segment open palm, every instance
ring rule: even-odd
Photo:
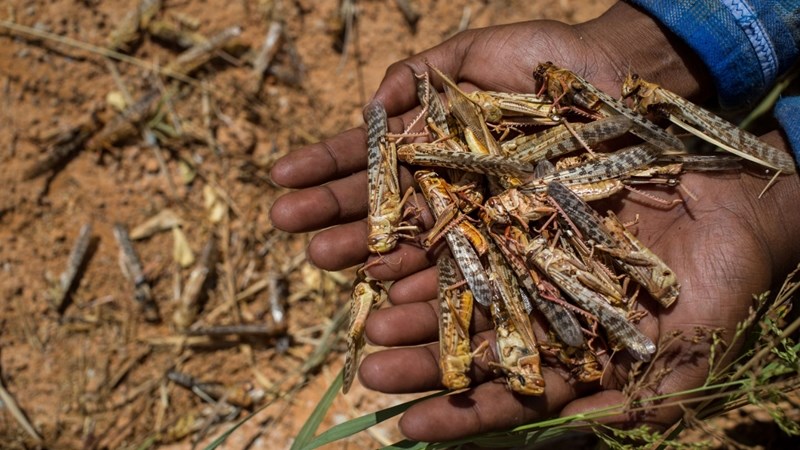
[[[696,330],[728,330],[723,336],[728,339],[736,324],[745,318],[752,303],[752,294],[766,291],[775,280],[774,275],[785,273],[792,262],[792,252],[770,250],[769,237],[788,231],[789,223],[781,218],[764,228],[753,204],[765,206],[762,217],[777,218],[767,205],[771,201],[755,199],[766,181],[746,175],[733,175],[713,177],[687,175],[682,179],[699,198],[668,211],[638,204],[635,197],[611,203],[623,219],[639,215],[638,236],[675,271],[682,284],[680,299],[667,311],[651,301],[642,300],[642,306],[651,313],[640,321],[640,327],[655,343],[677,331],[687,338],[695,336]],[[503,429],[556,414],[569,414],[624,403],[621,387],[627,382],[631,361],[623,352],[611,359],[601,384],[588,386],[565,378],[562,372],[545,368],[546,390],[544,397],[523,397],[510,392],[489,368],[493,355],[486,360],[476,359],[473,372],[474,388],[453,396],[437,398],[412,406],[400,423],[406,436],[422,440],[446,440],[480,432]],[[392,287],[393,306],[374,313],[368,325],[368,335],[374,343],[392,348],[369,355],[362,364],[361,377],[365,386],[384,392],[420,392],[439,388],[437,329],[434,270],[427,269],[400,280]],[[704,343],[692,344],[678,339],[662,358],[654,362],[654,373],[667,366],[671,371],[655,384],[636,394],[642,397],[691,389],[703,384],[708,370],[708,347]],[[676,419],[680,410],[653,409],[651,414],[616,417],[618,421],[667,425]],[[473,330],[473,348],[485,340],[494,344],[489,318],[478,315]],[[794,180],[772,189],[773,201],[798,194],[798,182]],[[797,217],[786,217],[797,225]]]
[[[765,181],[747,174],[705,176],[689,174],[681,180],[699,198],[668,210],[651,207],[632,194],[608,203],[625,222],[639,216],[638,237],[669,264],[682,284],[679,300],[667,311],[644,299],[639,306],[649,311],[638,326],[655,342],[677,329],[690,337],[696,327],[731,330],[747,313],[752,294],[764,291],[793,263],[797,242],[786,236],[800,228],[800,213],[785,207],[800,195],[800,178],[786,175],[762,200],[756,198]],[[412,73],[425,71],[426,60],[460,82],[491,90],[531,92],[534,88],[530,70],[546,59],[581,73],[602,89],[616,92],[626,58],[634,57],[625,50],[615,51],[610,39],[587,39],[602,27],[592,22],[582,28],[549,22],[533,22],[466,32],[441,45],[390,67],[375,97],[385,105],[389,114],[400,117],[389,124],[398,132],[416,104]],[[323,269],[338,270],[364,262],[368,258],[365,215],[367,198],[365,132],[355,129],[294,152],[277,163],[271,175],[278,184],[299,190],[279,198],[270,214],[276,227],[293,232],[320,230],[309,244],[309,260]],[[493,354],[484,359],[477,358],[471,373],[474,386],[467,391],[418,403],[405,413],[400,426],[407,437],[427,441],[452,439],[486,431],[503,429],[536,419],[622,403],[622,389],[632,362],[622,353],[609,361],[601,384],[582,385],[554,369],[545,368],[546,393],[541,397],[523,397],[510,392],[489,367]],[[439,389],[436,276],[429,254],[416,246],[402,244],[369,272],[376,278],[396,281],[390,291],[391,306],[373,313],[366,326],[369,340],[391,348],[367,356],[359,372],[365,386],[387,393],[416,392]],[[702,348],[684,343],[654,365],[668,365],[672,370],[650,388],[659,392],[675,392],[701,385],[709,368]],[[674,56],[669,70],[655,66],[652,78],[668,86],[684,73],[679,94],[690,95],[703,83],[689,74],[690,63]],[[474,348],[484,341],[495,342],[490,321],[478,312],[471,326]],[[606,13],[627,16],[629,25],[655,26],[647,17],[623,4]],[[665,424],[675,420],[679,411],[663,409],[644,417],[617,418]],[[646,35],[652,43],[672,44],[660,31]]]

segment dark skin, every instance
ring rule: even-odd
[[[779,284],[798,261],[800,250],[800,209],[795,206],[800,194],[799,175],[783,175],[761,200],[757,196],[769,180],[754,166],[736,174],[686,174],[680,179],[698,198],[669,209],[653,207],[644,197],[625,193],[602,206],[615,211],[625,222],[639,216],[636,235],[675,271],[682,286],[678,302],[666,311],[650,299],[642,298],[639,307],[650,313],[639,322],[639,328],[655,342],[675,330],[691,337],[696,327],[725,330],[725,338],[746,315],[754,295]],[[551,21],[536,21],[464,32],[436,47],[390,66],[375,96],[395,118],[389,124],[397,132],[412,118],[416,101],[413,74],[424,72],[426,59],[465,87],[514,92],[532,92],[531,69],[545,60],[574,70],[608,93],[619,93],[621,80],[629,69],[687,98],[701,100],[714,92],[702,65],[689,50],[644,13],[622,2],[597,19],[574,27]],[[365,131],[360,127],[293,152],[277,162],[271,174],[275,183],[297,190],[278,198],[270,212],[274,226],[293,233],[320,230],[309,244],[308,258],[320,268],[338,271],[369,259],[366,243],[366,164]],[[601,383],[582,385],[558,369],[545,367],[546,392],[541,398],[514,395],[488,365],[497,358],[490,351],[484,359],[476,358],[470,375],[474,383],[468,391],[419,403],[410,408],[401,419],[400,428],[408,438],[425,441],[451,440],[482,432],[500,430],[556,415],[569,415],[624,402],[622,391],[632,361],[623,353],[602,357],[607,369]],[[373,313],[367,322],[367,337],[372,342],[389,348],[366,356],[359,371],[360,381],[368,388],[387,393],[420,392],[441,389],[438,366],[436,280],[431,254],[410,244],[402,244],[370,269],[371,276],[394,281],[389,293],[391,306]],[[707,345],[678,342],[665,357],[655,362],[655,370],[666,365],[673,370],[639,395],[676,392],[702,385],[708,371]],[[679,408],[655,408],[645,415],[620,415],[608,418],[609,423],[646,423],[662,427],[672,424],[682,414]],[[473,348],[487,340],[494,349],[494,335],[489,319],[479,312],[472,322]],[[780,149],[789,149],[784,137],[777,130],[762,137]],[[410,176],[404,171],[400,176],[409,186]]]

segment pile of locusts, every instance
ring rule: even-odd
[[[596,359],[597,352],[624,349],[637,360],[648,361],[657,346],[635,327],[632,305],[641,287],[665,309],[678,299],[680,286],[673,271],[637,239],[613,213],[599,214],[585,202],[606,198],[638,182],[676,186],[678,174],[686,170],[729,170],[741,168],[741,157],[783,173],[795,172],[791,156],[762,142],[728,122],[658,86],[631,74],[624,82],[622,102],[607,95],[574,73],[545,62],[535,69],[534,77],[541,85],[540,94],[517,94],[481,91],[466,93],[437,69],[430,67],[443,82],[446,104],[432,87],[428,73],[417,76],[417,91],[422,111],[415,122],[424,121],[428,143],[403,143],[412,133],[389,134],[386,113],[379,102],[368,105],[365,114],[368,132],[369,250],[376,254],[387,253],[402,239],[410,239],[431,250],[443,240],[451,250],[436,252],[439,284],[441,383],[450,390],[469,386],[468,371],[473,357],[468,330],[474,306],[489,310],[496,332],[498,367],[513,392],[540,396],[545,388],[540,366],[542,352],[582,381],[596,381],[603,372]],[[371,309],[388,295],[384,283],[368,278],[362,268],[354,285],[343,391],[347,392],[355,376],[364,339],[364,324]],[[397,170],[399,161],[438,170],[417,170],[413,175],[437,223],[422,240],[404,215]],[[646,117],[664,119],[734,154],[689,155],[681,141]],[[593,153],[592,146],[627,133],[640,137],[643,142],[611,153]],[[535,309],[549,322],[548,343],[537,342],[528,315]],[[531,135],[522,130],[539,130]]]

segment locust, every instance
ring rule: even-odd
[[[658,155],[658,149],[647,143],[627,147],[612,153],[605,157],[598,160],[590,160],[577,166],[554,172],[532,180],[520,188],[524,191],[545,191],[547,186],[551,181],[560,181],[566,184],[586,184],[623,177],[655,161]]]
[[[85,265],[92,239],[92,227],[90,222],[82,226],[77,239],[70,252],[65,270],[60,275],[57,285],[51,290],[52,298],[52,303],[55,310],[62,315],[68,304],[68,300],[70,293],[77,284],[80,274]]]
[[[242,30],[237,26],[226,28],[209,38],[204,42],[200,42],[181,53],[177,58],[165,66],[164,70],[167,74],[180,76],[189,74],[203,65],[216,55],[217,51],[222,49],[241,34]]]
[[[582,265],[583,272],[577,274],[577,279],[586,286],[604,296],[612,305],[622,308],[627,307],[626,286],[620,285],[620,280],[605,261],[601,260],[602,254],[597,254],[576,235],[570,229],[557,235],[559,246],[567,255],[575,261],[577,265]],[[567,221],[562,219],[558,221],[563,224]]]
[[[611,211],[604,219],[577,195],[558,182],[551,182],[548,191],[550,198],[558,204],[560,208],[583,235],[585,240],[592,240],[595,248],[612,256],[617,264],[638,283],[644,287],[653,298],[666,308],[673,304],[678,297],[680,288],[675,273],[657,256],[628,231]]]
[[[520,94],[485,91],[464,92],[455,82],[433,65],[427,64],[442,81],[445,93],[455,114],[465,125],[471,133],[481,137],[487,136],[489,132],[486,122],[501,123],[504,117],[512,116],[516,117],[520,116],[528,118],[528,122],[535,124],[550,125],[557,123],[559,119],[553,115],[550,101],[538,95],[532,94]],[[499,148],[490,148],[490,152],[494,154]]]
[[[415,165],[441,167],[461,170],[467,172],[496,176],[507,176],[529,178],[533,175],[535,167],[531,164],[503,156],[450,150],[439,143],[416,143],[401,146],[397,151],[397,156],[400,161]]]
[[[162,0],[141,0],[133,10],[129,11],[111,33],[108,45],[109,50],[117,50],[128,51],[132,50],[133,45],[140,37],[141,31],[147,28],[152,19],[158,14],[162,7]]]
[[[616,308],[610,305],[608,300],[600,294],[581,283],[576,277],[584,272],[583,268],[559,248],[551,247],[543,236],[537,236],[531,240],[525,251],[527,259],[541,270],[580,307],[594,315],[603,326],[612,339],[626,348],[631,355],[638,360],[647,361],[656,349],[655,344],[628,321],[624,314]]]
[[[448,254],[443,254],[437,260],[440,314],[439,318],[440,366],[442,384],[451,391],[468,387],[471,381],[466,374],[471,364],[473,355],[470,349],[469,325],[473,310],[473,297],[471,291],[460,285],[458,269],[454,260]]]
[[[347,394],[355,378],[360,359],[360,354],[365,342],[364,336],[366,321],[372,309],[384,301],[388,296],[387,291],[381,282],[368,277],[362,267],[358,272],[358,277],[354,283],[351,295],[350,321],[347,336],[347,351],[344,364],[342,393]]]
[[[508,385],[511,390],[518,393],[528,395],[542,395],[544,391],[544,380],[541,376],[540,369],[540,358],[538,350],[532,353],[511,320],[508,313],[500,303],[492,303],[491,311],[496,334],[496,342],[499,361],[498,366],[506,372]]]
[[[484,246],[485,239],[467,222],[457,222],[455,226],[451,227],[444,232],[445,239],[476,301],[481,305],[488,306],[492,300],[492,294],[487,277],[479,256],[471,242],[475,242],[479,248]],[[440,226],[447,225],[439,219],[448,216],[448,211],[457,210],[456,202],[450,193],[445,181],[434,172],[421,170],[415,173],[415,178],[434,216],[440,222]]]
[[[506,265],[500,252],[491,242],[488,253],[488,263],[492,285],[495,293],[495,298],[490,307],[496,331],[497,354],[499,361],[498,365],[506,374],[508,386],[515,392],[526,395],[540,395],[544,393],[545,383],[541,373],[541,360],[532,326],[528,314],[524,311],[520,297],[520,290],[515,277]]]
[[[706,141],[738,156],[758,164],[783,173],[791,174],[796,172],[795,162],[790,155],[760,140],[754,135],[737,127],[726,120],[666,89],[654,83],[648,82],[636,74],[629,74],[623,83],[622,92],[623,98],[633,98],[636,109],[642,113],[653,112],[667,117],[672,123]]]
[[[422,108],[422,110],[419,114],[411,123],[415,123],[423,117],[428,129],[429,135],[432,141],[441,142],[448,148],[453,150],[468,151],[465,146],[458,137],[460,126],[450,112],[436,89],[431,85],[429,72],[424,72],[419,74],[415,74],[417,97]]]
[[[539,344],[543,354],[548,353],[554,355],[562,365],[564,365],[577,380],[584,383],[590,383],[599,380],[602,376],[602,368],[596,358],[592,351],[584,347],[575,347],[563,346],[556,342]]]
[[[610,196],[622,189],[624,184],[616,180],[625,177],[655,160],[658,155],[658,149],[646,143],[625,148],[597,161],[589,161],[583,164],[547,174],[529,181],[525,185],[507,190],[486,200],[482,213],[484,220],[490,223],[509,224],[513,218],[526,228],[528,222],[536,220],[553,211],[552,207],[547,205],[546,194],[549,183],[559,181],[577,191],[585,200],[590,201]]]
[[[621,251],[607,250],[600,248],[615,257],[622,267],[648,291],[654,299],[666,308],[671,306],[679,296],[680,288],[676,274],[668,267],[664,261],[638,240],[611,211],[607,211],[603,223],[608,230]]]
[[[599,114],[606,117],[619,114],[623,115],[632,121],[634,125],[630,132],[664,151],[681,151],[685,150],[683,143],[677,138],[646,118],[640,113],[629,108],[624,104],[598,89],[586,80],[573,72],[556,66],[549,61],[538,65],[533,74],[535,79],[542,83],[542,88],[552,98],[554,103],[564,102]]]
[[[583,145],[591,145],[620,136],[630,129],[631,121],[623,116],[614,116],[589,123],[573,125],[573,131],[558,127],[533,135],[520,137],[503,144],[502,150],[509,155],[498,155],[483,153],[467,153],[463,149],[451,150],[452,145],[446,145],[442,142],[408,144],[398,148],[398,159],[411,164],[452,168],[464,171],[502,177],[510,177],[530,178],[536,168],[531,163],[556,157],[576,150]]]
[[[505,156],[499,144],[488,128],[486,120],[486,113],[481,109],[481,105],[477,103],[464,92],[451,80],[437,69],[429,64],[432,70],[443,80],[445,93],[453,113],[461,124],[465,143],[471,153],[496,157]],[[505,176],[489,178],[489,191],[497,191],[501,189],[506,189],[521,183],[515,176],[509,174]]]
[[[447,97],[452,109],[453,113],[463,126],[462,132],[466,143],[471,151],[479,154],[499,156],[503,155],[502,150],[494,137],[491,133],[479,109],[464,96],[463,92],[455,88],[448,84],[444,84],[444,89]]]
[[[466,146],[451,130],[459,127],[457,123],[450,124],[448,120],[449,115],[444,104],[439,96],[430,84],[429,76],[427,72],[417,76],[417,94],[427,118],[426,122],[435,140],[433,144],[451,151],[466,153],[470,151]],[[483,184],[483,178],[480,174],[455,170],[448,170],[448,178],[453,185],[457,187],[460,193],[465,199],[459,203],[459,208],[466,213],[473,211],[475,206],[483,202],[483,195],[480,189],[474,187]]]
[[[71,160],[76,155],[82,150],[84,146],[98,130],[102,129],[103,123],[94,113],[87,119],[85,119],[75,126],[55,136],[52,143],[48,144],[47,154],[41,159],[37,161],[24,171],[22,175],[23,179],[28,180],[35,178],[50,171],[54,171]]]
[[[152,296],[149,284],[145,276],[140,259],[132,244],[126,227],[121,224],[115,224],[113,231],[115,237],[120,248],[119,259],[120,268],[125,276],[134,285],[134,298],[143,310],[145,319],[150,322],[156,322],[160,320],[158,307]]]
[[[671,164],[675,163],[680,164],[683,170],[700,171],[728,171],[741,169],[741,158],[733,155],[706,155],[684,154],[675,154],[671,155],[660,155],[655,163],[662,164]]]
[[[576,347],[583,345],[584,341],[580,325],[574,314],[564,306],[565,302],[556,302],[543,299],[539,292],[544,286],[545,281],[536,269],[525,264],[524,257],[519,252],[528,245],[527,234],[517,227],[508,226],[503,234],[490,232],[491,236],[525,292],[532,301],[533,305],[545,316],[551,327],[561,340],[569,346]]]
[[[200,258],[196,266],[191,272],[184,288],[177,306],[172,317],[175,328],[181,331],[186,330],[194,322],[201,308],[202,299],[205,294],[204,289],[207,289],[215,275],[214,269],[218,255],[217,245],[217,241],[213,234],[212,234],[204,247]]]
[[[372,102],[365,108],[365,116],[367,125],[368,167],[369,212],[368,217],[368,249],[374,253],[384,253],[393,249],[397,244],[401,231],[416,231],[418,227],[400,224],[402,217],[402,207],[405,200],[400,198],[400,188],[397,169],[396,148],[395,144],[387,139],[388,128],[386,112],[382,104],[378,102]]]
[[[427,72],[420,74],[415,74],[418,99],[425,113],[434,126],[434,130],[437,132],[436,137],[443,139],[450,137],[450,129],[447,118],[448,114],[447,110],[436,91],[430,83],[430,78]]]
[[[509,224],[516,222],[527,230],[529,221],[537,220],[555,211],[546,201],[546,194],[534,192],[525,193],[516,188],[510,188],[499,194],[488,198],[484,204],[480,213],[481,219],[489,226],[496,224]]]
[[[206,401],[213,404],[218,402],[227,404],[231,406],[248,409],[253,408],[255,404],[263,399],[264,395],[263,391],[257,389],[250,383],[225,384],[217,382],[202,381],[188,374],[172,370],[167,371],[167,379],[191,391]]]
[[[624,116],[611,116],[587,123],[576,123],[571,125],[572,131],[562,124],[532,135],[522,136],[502,143],[501,147],[504,152],[515,159],[526,162],[534,162],[551,159],[574,151],[585,145],[592,146],[598,143],[618,137],[630,130],[632,126],[631,120]]]
[[[463,93],[466,97],[480,108],[487,122],[501,123],[508,118],[520,119],[522,124],[552,125],[559,122],[559,117],[553,117],[551,103],[548,99],[536,94],[526,93],[511,93],[481,90]]]

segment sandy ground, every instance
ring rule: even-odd
[[[329,274],[312,267],[304,259],[305,235],[287,235],[271,226],[267,212],[272,201],[281,191],[267,177],[272,163],[291,149],[363,123],[360,110],[390,63],[432,46],[461,29],[538,18],[578,22],[597,16],[613,2],[606,0],[586,4],[561,0],[517,1],[410,1],[421,17],[412,29],[394,1],[357,1],[354,28],[348,28],[336,0],[165,1],[154,19],[187,32],[211,36],[230,26],[242,27],[238,41],[180,82],[152,70],[170,64],[182,50],[180,43],[144,32],[128,49],[135,63],[112,60],[76,45],[108,46],[111,35],[131,9],[132,1],[6,0],[0,19],[74,40],[66,43],[0,28],[0,306],[0,364],[3,384],[42,439],[38,444],[5,407],[0,416],[0,440],[5,448],[184,448],[207,444],[247,412],[212,404],[167,378],[172,371],[227,387],[226,399],[245,392],[255,406],[270,404],[234,434],[225,448],[287,448],[343,364],[343,341],[333,338],[321,363],[303,377],[300,368],[319,344],[331,319],[346,303],[353,271]],[[158,308],[159,321],[149,321],[135,299],[134,285],[120,270],[113,228],[119,223],[131,230],[165,210],[171,211],[194,258],[180,264],[173,255],[177,232],[169,229],[132,242]],[[172,319],[205,244],[214,238],[219,254],[195,327],[253,324],[263,328],[255,337],[185,338]],[[158,111],[114,139],[85,141],[66,164],[31,178],[29,171],[61,145],[79,140],[81,131],[111,120],[120,101],[137,101],[155,92]],[[414,397],[376,395],[357,384],[350,395],[337,398],[321,429]],[[88,260],[67,302],[55,306],[53,291],[83,224],[92,224]],[[249,53],[258,50],[274,21],[284,24],[282,38],[263,80],[254,74]],[[402,438],[392,420],[333,447],[373,448]],[[285,309],[285,320],[273,314],[275,304]]]

